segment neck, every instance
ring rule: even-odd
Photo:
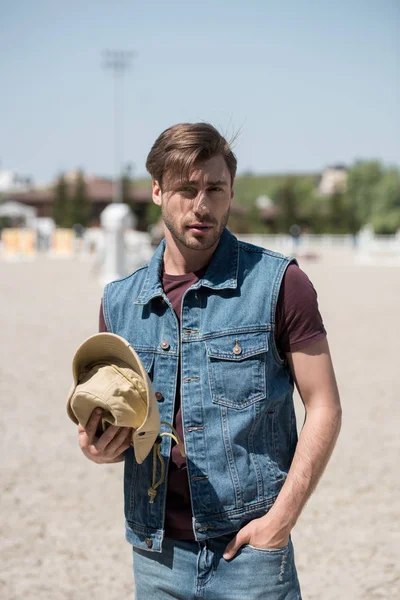
[[[215,250],[218,245],[218,241],[211,248],[204,250],[194,250],[186,247],[173,237],[172,236],[168,229],[165,230],[166,246],[164,256],[164,272],[171,275],[181,275],[197,271],[206,266],[210,261]]]

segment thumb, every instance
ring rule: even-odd
[[[241,530],[229,543],[226,547],[222,557],[226,560],[231,560],[236,554],[240,547],[248,542],[248,536],[245,531],[246,530]]]

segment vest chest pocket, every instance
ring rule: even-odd
[[[229,335],[207,341],[208,369],[212,402],[234,409],[243,409],[258,401],[266,398],[266,360],[268,348],[267,334],[263,332],[258,333]]]

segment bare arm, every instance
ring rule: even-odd
[[[329,460],[339,433],[341,424],[341,409],[339,395],[332,364],[328,343],[326,338],[303,350],[286,354],[295,383],[305,407],[306,417],[287,478],[274,505],[264,517],[252,521],[240,531],[227,547],[224,557],[228,559],[233,557],[240,546],[247,543],[262,548],[279,548],[287,544],[290,533],[311,493],[315,488]]]

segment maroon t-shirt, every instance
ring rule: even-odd
[[[285,273],[281,286],[277,303],[275,323],[275,341],[280,354],[284,357],[285,353],[300,350],[312,344],[325,337],[326,333],[318,307],[317,294],[311,282],[305,273],[296,264],[290,264]],[[169,467],[165,523],[165,535],[170,538],[177,539],[194,539],[190,494],[187,472],[186,459],[182,457],[176,444],[173,442]],[[199,280],[203,276],[205,269],[197,272],[183,275],[173,275],[163,274],[162,282],[164,291],[173,307],[179,320],[181,315],[181,301],[186,290]],[[184,440],[181,411],[180,392],[180,385],[178,381],[175,408],[174,425],[181,439]],[[107,331],[101,305],[99,320],[99,332]]]

